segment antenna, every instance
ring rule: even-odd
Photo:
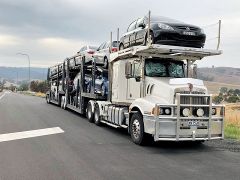
[[[217,39],[218,37],[217,50],[218,50],[220,45],[221,35],[220,37],[221,33],[221,20],[219,20],[219,26],[218,31],[218,35]]]
[[[149,9],[148,16],[148,39],[147,37],[149,46],[151,42],[150,41],[150,24],[151,20],[150,19],[151,15],[151,11]]]

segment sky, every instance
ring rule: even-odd
[[[99,46],[101,43],[110,39],[110,32],[113,31],[113,35],[116,37],[117,28],[120,28],[120,37],[125,31],[129,24],[134,20],[147,14],[149,9],[155,15],[168,17],[192,24],[202,27],[207,35],[206,48],[216,49],[217,39],[216,39],[218,28],[217,23],[220,18],[222,20],[221,39],[220,49],[223,50],[223,54],[219,56],[205,58],[198,63],[198,67],[224,66],[240,68],[240,59],[238,53],[240,50],[240,0],[200,0],[202,1],[188,0],[183,1],[175,0],[123,0],[119,1],[109,0],[43,0],[39,1],[33,0],[0,0],[0,66],[25,67],[29,65],[26,57],[21,55],[17,55],[17,53],[25,53],[30,56],[31,66],[38,67],[47,67],[63,61],[67,57],[74,55],[83,45],[95,45]]]

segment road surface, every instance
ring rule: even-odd
[[[3,138],[0,142],[0,180],[38,180],[42,179],[47,180],[75,180],[79,179],[86,180],[115,180],[119,179],[130,180],[149,180],[154,179],[158,180],[162,179],[179,180],[193,179],[206,180],[240,180],[240,153],[216,148],[210,146],[205,143],[201,145],[196,145],[177,143],[159,143],[146,147],[138,146],[132,143],[129,136],[125,130],[118,130],[107,126],[99,127],[89,123],[86,119],[71,111],[63,110],[54,105],[46,104],[44,99],[36,97],[22,95],[14,93],[10,93],[4,95],[0,100],[0,139]],[[14,139],[20,133],[14,134],[16,132],[22,132],[50,128],[55,127],[61,128],[64,132],[36,137]],[[10,140],[3,141],[6,137],[14,140]],[[13,132],[14,136],[8,134]]]

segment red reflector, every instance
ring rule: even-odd
[[[94,54],[94,51],[89,51],[86,53],[90,54]]]
[[[113,47],[115,48],[112,48],[112,52],[117,52],[117,48]]]

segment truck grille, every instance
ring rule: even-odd
[[[206,105],[208,104],[207,99],[206,97],[191,97],[181,96],[180,99],[180,104],[193,104],[202,105]],[[190,94],[204,94],[205,93],[201,92],[194,91]],[[189,94],[191,93],[188,91],[181,91],[180,94]]]

